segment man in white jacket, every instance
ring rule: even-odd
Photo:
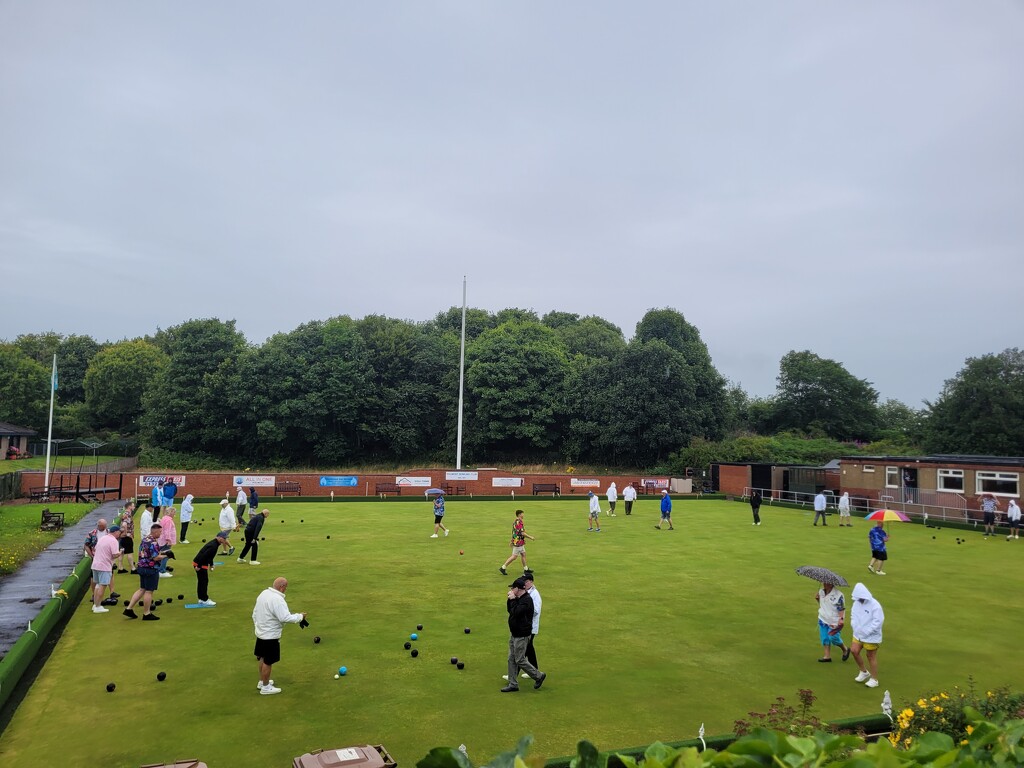
[[[606,497],[609,505],[608,514],[610,516],[616,516],[615,509],[618,497],[616,484],[613,481],[609,486],[606,492]]]
[[[884,621],[884,613],[881,605],[862,583],[857,583],[852,592],[851,620],[853,639],[851,650],[860,671],[855,680],[873,688],[879,686],[877,670],[877,652],[882,641],[882,629]],[[866,651],[867,660],[866,665],[861,656],[861,650]]]
[[[270,677],[273,664],[280,660],[280,641],[284,623],[299,623],[304,621],[307,613],[290,613],[285,597],[288,582],[284,577],[277,577],[272,586],[264,590],[258,597],[252,614],[256,639],[254,654],[258,660],[260,679],[258,683],[258,689],[261,695],[270,695],[280,693],[282,689],[275,687]]]
[[[623,498],[625,505],[625,512],[626,516],[630,516],[632,511],[633,504],[637,497],[636,489],[631,484],[626,486],[623,492]]]
[[[235,514],[231,508],[230,503],[227,499],[223,499],[220,503],[221,507],[218,520],[219,526],[225,540],[224,546],[228,548],[221,552],[226,555],[231,555],[235,550],[234,546],[230,545],[227,540],[230,534],[235,528],[236,523]]]

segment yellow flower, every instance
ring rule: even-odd
[[[932,696],[930,699],[931,702],[934,702],[938,701],[938,696]]]
[[[961,740],[960,745],[967,745],[968,743],[969,742],[965,739],[963,740]]]
[[[917,706],[922,709],[926,709],[927,707],[927,702],[922,698],[917,701]]]
[[[994,695],[995,694],[991,691],[987,691],[987,696],[988,698],[992,698]]]
[[[949,699],[949,697],[945,692],[941,692],[943,693],[940,693],[941,698],[945,699]]]
[[[939,713],[943,711],[943,707],[936,705],[933,709],[934,712]]]
[[[975,728],[971,725],[967,725],[965,730],[968,735],[972,734]]]

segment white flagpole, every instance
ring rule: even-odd
[[[460,358],[459,393],[458,408],[457,447],[456,469],[460,471],[462,460],[462,439],[463,417],[463,404],[464,400],[463,396],[464,380],[465,356],[466,316],[466,278],[464,275],[463,292],[463,301],[461,335]]]
[[[44,493],[48,493],[49,487],[51,450],[52,442],[52,435],[53,415],[56,385],[56,354],[54,352],[51,376],[51,391],[49,415],[49,421],[46,454],[46,458],[44,480]]]

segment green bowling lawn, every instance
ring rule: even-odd
[[[812,527],[809,513],[763,507],[763,526],[752,527],[747,506],[723,501],[676,501],[674,532],[655,530],[657,501],[641,499],[632,517],[602,518],[602,533],[586,533],[586,500],[527,500],[516,502],[450,501],[447,516],[451,537],[431,540],[432,510],[426,502],[302,503],[273,500],[257,567],[227,559],[211,578],[215,609],[185,609],[177,594],[195,599],[190,557],[215,531],[213,505],[200,506],[189,546],[180,545],[175,578],[162,581],[158,597],[176,599],[158,609],[159,622],[128,621],[117,612],[94,616],[84,603],[0,740],[0,763],[24,767],[63,764],[132,766],[197,756],[212,766],[288,766],[294,756],[315,748],[382,743],[408,768],[435,746],[466,744],[471,760],[480,764],[530,732],[537,739],[531,754],[545,758],[568,755],[582,737],[605,749],[694,737],[703,722],[708,734],[730,732],[734,721],[804,687],[818,695],[817,712],[827,718],[877,713],[886,688],[895,703],[975,678],[982,690],[1004,684],[1024,689],[1024,667],[1016,663],[1024,544],[916,524],[892,524],[887,577],[868,573],[867,522],[850,529]],[[854,663],[818,664],[815,583],[793,574],[803,564],[823,565],[868,585],[887,611],[878,690],[853,683]],[[507,555],[513,509],[525,508],[529,559],[545,602],[537,652],[548,682],[537,692],[526,680],[519,693],[501,694],[507,644],[505,593],[510,580],[496,570]],[[286,627],[282,659],[273,673],[282,695],[259,696],[250,615],[256,595],[279,574],[288,577],[291,610],[309,612],[310,628]],[[402,647],[420,623],[417,659]],[[136,581],[120,575],[116,587],[127,597]],[[467,664],[462,672],[449,663],[453,655]],[[339,665],[348,666],[347,677],[333,679]]]

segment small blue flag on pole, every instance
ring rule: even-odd
[[[54,366],[52,376],[52,387],[53,391],[57,391],[58,387],[58,375],[57,370],[55,364]]]

